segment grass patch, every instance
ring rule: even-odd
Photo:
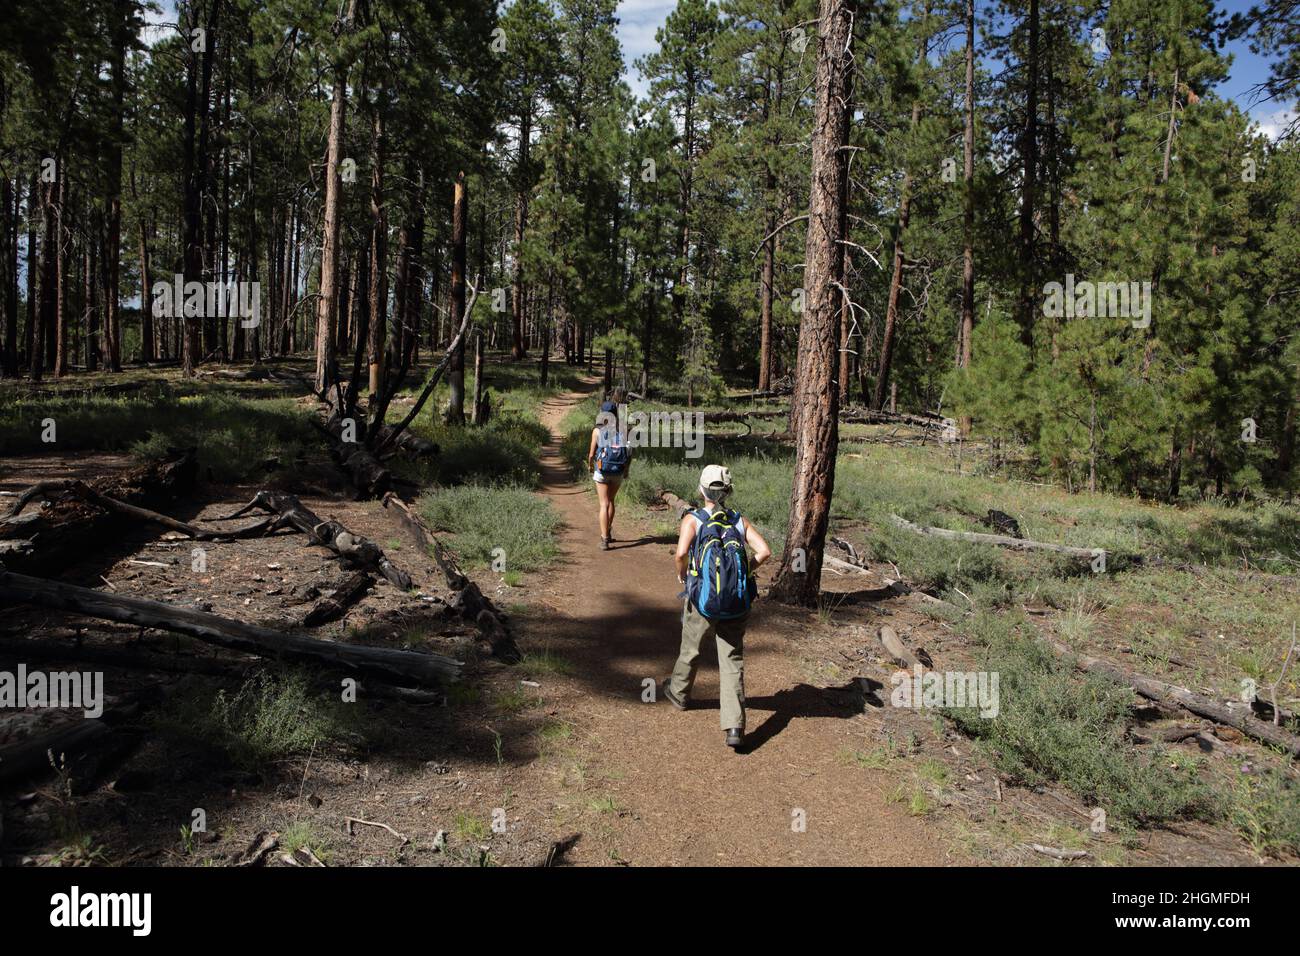
[[[146,460],[162,457],[169,448],[196,446],[201,467],[220,481],[236,481],[268,470],[267,462],[277,462],[279,468],[288,468],[307,454],[320,455],[320,442],[309,426],[309,413],[290,398],[252,398],[199,386],[184,393],[162,386],[123,396],[96,394],[40,396],[11,395],[0,403],[0,456],[24,453],[56,451],[128,451]],[[54,420],[56,441],[50,444],[42,442],[43,421]]]
[[[606,795],[601,797],[591,799],[589,802],[589,809],[600,814],[621,814],[622,809],[613,796]]]
[[[1128,715],[1134,702],[1132,690],[1096,674],[1079,675],[1036,640],[1021,633],[1005,614],[983,613],[969,625],[969,635],[982,645],[982,669],[999,674],[1000,703],[998,716],[988,720],[972,710],[948,710],[944,713],[970,736],[982,742],[998,768],[1017,781],[1031,785],[1050,780],[1061,782],[1083,799],[1106,810],[1109,818],[1123,825],[1153,824],[1185,817],[1214,818],[1220,802],[1191,768],[1173,769],[1158,750],[1148,758],[1134,751],[1125,739]]]
[[[282,832],[279,839],[281,848],[291,854],[299,849],[306,848],[322,861],[327,863],[329,857],[328,842],[315,828],[310,822],[298,820],[292,823]]]
[[[402,476],[423,484],[446,486],[469,484],[492,485],[517,485],[533,489],[540,484],[539,454],[550,433],[531,415],[520,412],[509,412],[491,420],[484,426],[451,426],[423,421],[411,429],[419,436],[439,445],[438,455],[419,463],[394,464]]]
[[[477,686],[459,681],[450,685],[447,689],[447,699],[450,706],[463,706],[477,704],[482,700],[482,692]]]
[[[523,658],[516,666],[520,672],[531,678],[543,676],[565,676],[573,673],[573,664],[567,659],[554,653],[548,647],[538,651],[531,651],[525,654]]]
[[[454,831],[459,838],[466,841],[481,842],[489,839],[491,832],[489,824],[483,820],[460,811],[456,818]]]
[[[471,484],[428,492],[418,500],[417,508],[433,528],[455,535],[453,547],[469,566],[495,566],[502,571],[533,571],[547,566],[557,555],[556,533],[561,521],[552,506],[520,484],[499,486]]]
[[[884,769],[890,764],[891,754],[883,747],[876,747],[868,751],[860,751],[846,748],[839,753],[841,763],[861,769],[875,770]]]
[[[537,740],[539,756],[559,755],[565,753],[568,745],[573,739],[575,734],[573,726],[569,722],[553,719],[548,719],[537,732]]]
[[[251,770],[288,757],[303,755],[328,744],[355,745],[363,741],[359,708],[314,688],[305,672],[295,671],[273,675],[262,670],[249,678],[233,693],[226,690],[179,693],[154,720],[159,731],[175,739],[197,740],[226,754],[237,765]]]
[[[1271,769],[1254,775],[1241,775],[1237,781],[1230,818],[1237,829],[1259,856],[1280,856],[1286,853],[1300,854],[1300,785],[1283,771]]]
[[[515,715],[539,705],[541,701],[540,695],[529,692],[522,688],[512,688],[497,695],[493,701],[493,708],[499,713],[506,715]]]

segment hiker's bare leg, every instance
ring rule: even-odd
[[[606,536],[612,540],[612,527],[616,511],[616,499],[621,486],[621,482],[609,486],[608,513],[608,519],[606,525]]]
[[[610,505],[610,488],[606,483],[596,482],[596,489],[599,501],[598,510],[598,517],[600,536],[603,540],[608,539],[611,512]]]

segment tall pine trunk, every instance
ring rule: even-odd
[[[813,607],[819,597],[823,551],[831,507],[838,440],[838,392],[833,386],[839,344],[840,314],[845,299],[837,286],[844,254],[841,205],[844,200],[847,171],[848,98],[852,70],[851,33],[858,7],[857,0],[821,0],[815,89],[816,101],[811,146],[811,181],[809,217],[805,251],[805,308],[801,319],[794,400],[799,406],[794,477],[785,545],[771,593],[778,600]]]
[[[466,302],[466,235],[468,211],[465,181],[465,175],[461,171],[456,180],[453,193],[452,260],[450,298],[450,333],[453,337],[463,318]],[[459,425],[464,423],[464,393],[465,337],[462,336],[457,348],[453,351],[448,366],[449,403],[446,414],[447,423]]]
[[[384,88],[381,84],[377,102],[372,106],[371,129],[371,154],[372,168],[370,206],[371,218],[371,231],[368,297],[369,317],[367,344],[368,386],[370,396],[377,396],[383,391],[385,335],[387,316],[388,285],[386,268],[388,223],[384,195]]]
[[[130,36],[130,20],[133,6],[130,0],[115,0],[114,7],[112,61],[110,68],[110,82],[112,93],[107,163],[107,184],[109,193],[107,235],[104,252],[107,279],[104,295],[105,366],[112,372],[121,372],[120,261],[122,206],[121,198],[126,80],[125,71],[125,55]],[[141,296],[142,308],[147,294]]]
[[[513,317],[511,358],[519,361],[525,357],[526,351],[523,335],[523,319],[526,300],[525,278],[522,257],[528,215],[529,195],[528,170],[531,128],[531,106],[525,109],[521,122],[519,154],[519,184],[516,199],[514,234],[514,278],[512,300]]]
[[[1032,347],[1036,298],[1035,289],[1035,231],[1034,216],[1037,197],[1038,153],[1038,85],[1039,63],[1039,0],[1029,0],[1029,10],[1027,15],[1028,47],[1027,57],[1023,67],[1026,78],[1026,109],[1021,146],[1023,177],[1021,204],[1019,214],[1019,240],[1022,275],[1021,284],[1020,319],[1021,341],[1027,347]]]
[[[975,0],[966,0],[965,19],[965,87],[963,153],[963,268],[958,368],[969,368],[972,355],[975,280],[973,247],[974,235],[974,52]],[[970,415],[962,415],[960,422],[960,431],[963,436],[969,435],[972,425]]]
[[[324,395],[336,378],[333,338],[337,316],[338,250],[340,230],[340,197],[341,185],[339,176],[346,97],[346,69],[336,68],[333,86],[325,172],[325,195],[319,293],[315,342],[316,354],[315,389],[319,395]]]
[[[904,235],[909,225],[913,176],[911,168],[905,168],[903,177],[893,250],[892,269],[880,354],[872,403],[872,407],[880,411],[883,407],[887,393],[895,343],[899,305],[901,295],[904,251]],[[908,134],[914,134],[919,124],[921,104],[919,95],[913,104]],[[927,62],[928,40],[928,35],[922,39],[917,62],[919,70],[923,70]],[[927,4],[924,14],[928,17],[929,9]]]

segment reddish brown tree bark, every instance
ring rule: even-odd
[[[852,64],[852,30],[858,8],[857,0],[821,0],[820,7],[814,124],[811,143],[812,161],[809,220],[805,250],[805,307],[801,321],[794,402],[799,404],[795,468],[785,546],[771,593],[777,600],[808,606],[817,604],[823,553],[833,492],[835,462],[838,444],[838,392],[833,386],[839,345],[840,315],[845,300],[837,286],[844,255],[841,212],[847,168],[848,99]]]

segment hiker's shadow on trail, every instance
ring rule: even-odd
[[[832,718],[847,719],[864,712],[866,706],[881,708],[885,705],[880,695],[884,685],[869,678],[855,678],[843,686],[833,687],[818,687],[802,683],[768,696],[745,698],[746,710],[770,711],[771,715],[756,729],[746,735],[744,744],[737,752],[743,754],[752,753],[777,736],[796,718]],[[692,708],[717,708],[717,699],[697,699],[692,701]]]
[[[634,548],[652,544],[669,544],[674,543],[678,540],[676,535],[660,535],[656,536],[645,536],[633,541],[622,542],[616,541],[611,546],[611,550],[621,550]]]

